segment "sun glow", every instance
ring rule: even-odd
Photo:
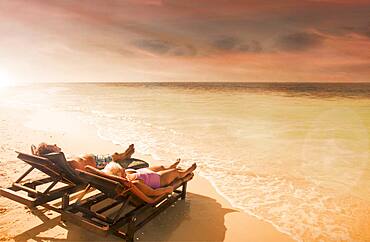
[[[0,88],[7,87],[8,87],[12,85],[12,81],[10,76],[8,72],[2,69],[0,69]]]

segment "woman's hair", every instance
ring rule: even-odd
[[[55,152],[55,151],[54,147],[49,145],[46,143],[43,142],[38,145],[38,146],[35,150],[34,152],[36,154],[34,155],[43,156],[47,154]]]
[[[102,171],[110,175],[113,175],[121,177],[125,177],[124,168],[120,167],[122,166],[117,163],[117,162],[112,161],[108,163]]]

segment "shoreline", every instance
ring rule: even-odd
[[[275,229],[281,233],[285,234],[285,235],[289,236],[290,239],[294,241],[300,241],[300,240],[288,232],[280,228],[271,221],[268,220],[250,212],[245,211],[234,203],[225,195],[220,191],[212,180],[211,178],[207,178],[206,176],[199,174],[199,176],[200,176],[208,182],[220,197],[222,197],[228,204],[230,206],[233,208],[238,210],[238,212],[243,213],[244,213],[257,219],[272,225]]]

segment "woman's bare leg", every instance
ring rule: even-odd
[[[160,182],[161,186],[166,186],[172,183],[175,179],[180,178],[182,178],[194,171],[196,168],[196,163],[193,164],[193,165],[184,171],[179,170],[175,168],[172,168],[170,169],[157,172],[160,176]]]
[[[165,167],[161,165],[162,166],[152,166],[147,168],[151,170],[153,171],[156,172],[162,171],[167,169]]]
[[[189,181],[194,175],[194,173],[191,173],[187,175],[181,179],[176,179],[171,183],[171,187],[172,186],[175,188],[179,186],[185,181]]]
[[[156,172],[157,172],[165,170],[173,169],[176,168],[180,161],[180,159],[177,159],[175,163],[174,163],[168,167],[164,167],[163,165],[159,166],[153,166],[147,168],[153,171]]]

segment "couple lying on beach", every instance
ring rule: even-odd
[[[135,170],[133,169],[126,169],[121,166],[120,163],[128,159],[130,159],[135,150],[134,145],[132,144],[122,153],[115,153],[108,156],[104,156],[89,154],[84,155],[80,157],[75,157],[71,159],[68,159],[68,163],[75,169],[85,170],[87,165],[100,169],[107,174],[122,177],[127,179],[148,196],[159,196],[168,193],[172,193],[174,188],[171,184],[176,180],[181,180],[193,176],[192,172],[196,169],[196,163],[185,170],[178,168],[178,166],[180,159],[168,167],[162,166],[154,166]],[[37,148],[33,146],[32,151],[33,155],[43,156],[50,153],[61,152],[61,148],[56,145],[57,144],[52,145],[44,143],[41,143]]]

